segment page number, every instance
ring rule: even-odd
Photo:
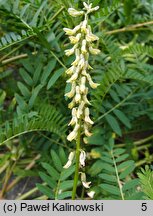
[[[141,208],[142,211],[146,211],[147,209],[147,203],[142,203]]]

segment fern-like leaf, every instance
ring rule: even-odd
[[[66,125],[66,121],[64,116],[53,106],[45,104],[39,104],[39,107],[38,107],[36,112],[32,112],[27,115],[26,115],[19,117],[14,118],[12,122],[7,122],[6,121],[4,126],[0,128],[1,133],[0,134],[0,145],[1,145],[14,138],[23,134],[36,131],[46,131],[57,134],[61,139],[65,139]]]
[[[150,168],[149,170],[149,165],[148,167],[146,164],[145,169],[141,168],[141,172],[138,173],[138,177],[139,177],[143,192],[144,192],[147,197],[145,198],[152,200],[153,200],[153,172]]]

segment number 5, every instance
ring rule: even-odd
[[[147,203],[142,203],[141,208],[142,211],[146,211],[147,209]]]

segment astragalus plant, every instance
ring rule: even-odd
[[[90,70],[94,69],[89,65],[89,55],[91,54],[95,55],[99,54],[100,50],[94,47],[93,42],[94,42],[100,39],[95,35],[92,32],[91,26],[88,24],[89,14],[98,10],[99,6],[94,7],[90,4],[83,2],[84,8],[80,11],[76,10],[73,8],[69,8],[68,13],[73,17],[83,16],[83,21],[72,29],[64,28],[64,30],[69,37],[70,42],[73,46],[72,48],[65,50],[65,54],[68,56],[75,54],[75,59],[72,63],[70,68],[66,70],[66,74],[70,77],[66,82],[71,84],[71,88],[70,92],[69,92],[64,95],[71,99],[71,101],[68,106],[72,111],[72,118],[70,122],[69,121],[69,126],[73,126],[73,130],[67,137],[68,141],[76,140],[76,151],[70,153],[68,160],[64,168],[69,168],[72,164],[74,157],[76,165],[72,197],[74,199],[76,194],[76,190],[78,181],[78,176],[80,172],[81,178],[81,182],[85,188],[89,188],[91,182],[86,182],[86,176],[84,172],[81,172],[80,168],[85,166],[86,152],[85,154],[83,143],[84,137],[88,137],[92,135],[90,131],[91,127],[94,123],[90,118],[90,114],[89,107],[91,104],[87,98],[89,89],[89,87],[95,89],[100,84],[94,83],[90,75]]]

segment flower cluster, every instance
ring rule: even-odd
[[[73,29],[64,28],[64,30],[69,37],[70,41],[73,46],[71,49],[65,50],[65,54],[68,56],[75,54],[75,59],[70,68],[65,73],[71,77],[66,82],[71,84],[71,91],[65,94],[68,98],[72,99],[68,106],[72,111],[72,118],[69,125],[74,126],[73,131],[68,135],[67,140],[71,141],[76,139],[79,129],[84,133],[86,137],[93,135],[89,131],[90,127],[94,122],[90,119],[88,106],[90,103],[87,98],[88,90],[86,83],[88,82],[91,88],[95,89],[99,84],[93,82],[93,81],[88,71],[93,68],[90,66],[88,61],[90,53],[96,55],[101,51],[93,47],[93,42],[99,40],[97,36],[92,33],[90,24],[88,26],[88,14],[92,12],[98,10],[99,6],[92,8],[92,4],[89,5],[84,2],[84,11],[78,11],[72,8],[68,9],[69,14],[74,17],[84,15],[84,20],[78,25]]]
[[[88,106],[90,103],[87,98],[88,90],[88,86],[94,89],[100,84],[94,83],[89,73],[92,68],[89,64],[89,54],[93,54],[95,55],[99,54],[100,50],[93,47],[93,42],[99,40],[97,36],[92,33],[91,27],[88,23],[88,14],[99,9],[99,6],[92,8],[92,4],[88,4],[83,1],[84,7],[82,11],[75,10],[74,8],[69,8],[68,11],[71,16],[75,17],[84,15],[84,20],[78,25],[74,29],[64,28],[64,30],[69,37],[70,43],[74,45],[71,49],[65,50],[65,54],[68,56],[75,54],[75,59],[72,63],[70,68],[65,73],[71,77],[66,82],[71,84],[71,88],[70,92],[69,92],[64,95],[71,99],[71,101],[68,106],[72,111],[72,118],[69,124],[74,127],[73,131],[67,136],[68,141],[76,140],[78,135],[81,133],[88,137],[92,135],[90,129],[94,122],[90,118],[90,114]],[[80,148],[79,158],[80,168],[85,166],[86,153]],[[75,155],[74,151],[69,154],[68,160],[64,167],[66,169],[72,165]],[[80,172],[81,178],[82,183],[85,188],[89,188],[91,183],[92,182],[86,182],[86,177],[85,173]]]

